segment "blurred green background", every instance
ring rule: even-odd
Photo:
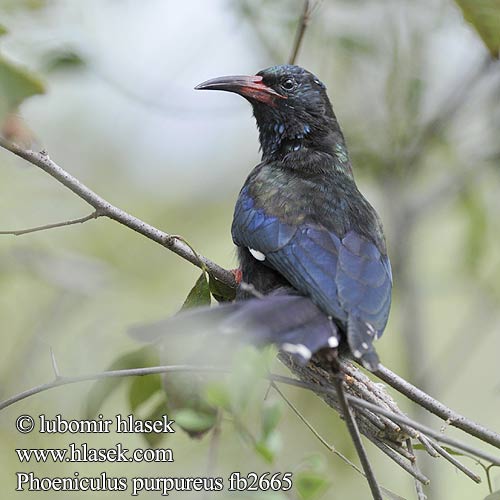
[[[314,13],[298,61],[325,82],[349,146],[358,184],[383,218],[394,272],[395,292],[389,327],[377,347],[384,364],[458,411],[498,431],[500,424],[499,316],[500,293],[500,175],[500,67],[452,0],[324,0]],[[257,134],[248,104],[234,96],[193,92],[193,86],[206,79],[225,74],[250,74],[288,59],[302,2],[298,0],[190,0],[183,3],[165,0],[0,0],[0,25],[8,31],[0,40],[0,57],[29,70],[45,85],[46,93],[27,100],[3,123],[3,134],[28,147],[47,149],[54,160],[113,204],[172,234],[179,234],[204,255],[229,268],[237,265],[230,235],[232,208],[245,176],[259,160]],[[0,400],[53,377],[49,349],[53,350],[62,374],[73,375],[104,370],[116,358],[138,346],[125,333],[129,325],[165,317],[179,309],[200,271],[152,242],[104,218],[77,226],[17,237],[0,235]],[[140,435],[41,436],[37,433],[21,435],[13,427],[19,414],[62,414],[66,418],[83,418],[90,382],[45,392],[0,412],[0,493],[5,500],[41,493],[15,493],[15,471],[33,471],[38,476],[97,475],[104,470],[112,476],[190,476],[207,474],[226,475],[232,471],[295,471],[309,468],[328,481],[328,488],[308,498],[370,498],[364,479],[326,450],[285,405],[278,428],[281,445],[271,466],[241,439],[230,423],[223,422],[216,463],[210,459],[210,436],[192,440],[180,431],[160,443],[174,449],[174,464],[19,464],[13,448],[66,447],[71,441],[85,441],[94,447],[112,446],[120,440],[130,449],[147,446]],[[83,216],[91,212],[88,206],[46,174],[2,150],[0,154],[0,230],[17,229]],[[324,438],[353,461],[357,460],[342,420],[314,395],[287,387],[285,392]],[[485,480],[479,487],[441,459],[423,459],[422,468],[432,481],[429,499],[483,499],[489,491]],[[368,444],[369,454],[380,482],[406,499],[415,497],[410,477]],[[130,413],[125,383],[108,397],[100,411],[108,418]],[[296,490],[286,495],[220,493],[219,498],[301,498]],[[425,424],[442,425],[399,398],[402,407]],[[71,493],[73,499],[109,497],[130,493]],[[487,11],[487,19],[500,30],[500,9]],[[492,470],[493,489],[500,489],[500,472]],[[173,498],[203,498],[202,494],[172,493]],[[467,463],[485,478],[481,468],[465,457]],[[69,494],[50,492],[44,498],[60,498]],[[448,434],[472,440],[449,429]],[[154,499],[158,493],[142,493]]]

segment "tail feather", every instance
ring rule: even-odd
[[[219,339],[224,338],[248,342],[260,346],[267,344],[275,344],[279,349],[289,352],[301,363],[307,362],[314,353],[323,348],[333,348],[338,346],[340,339],[338,330],[334,324],[309,298],[295,295],[274,295],[259,299],[252,299],[218,306],[193,309],[176,315],[166,320],[147,325],[138,326],[131,329],[130,334],[141,341],[154,342],[173,334],[200,333],[213,333],[214,338]]]
[[[378,337],[376,330],[369,324],[353,316],[348,317],[347,332],[347,338],[350,350],[355,358],[360,360],[365,368],[371,371],[376,371],[379,364],[379,358],[373,346],[373,340]]]

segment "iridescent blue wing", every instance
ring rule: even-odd
[[[305,295],[309,296],[327,315],[331,316],[346,332],[351,351],[369,367],[374,367],[378,361],[372,347],[373,339],[380,336],[386,324],[390,306],[392,282],[389,260],[374,244],[353,230],[340,237],[319,224],[304,222],[297,226],[282,222],[277,216],[270,216],[262,209],[255,206],[253,200],[244,189],[241,193],[236,207],[232,233],[236,244],[260,253],[259,259],[283,275],[292,286]]]

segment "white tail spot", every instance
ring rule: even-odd
[[[328,338],[328,343],[329,347],[334,348],[338,347],[339,343],[339,342],[337,338],[338,337],[332,336]]]
[[[285,343],[281,346],[282,350],[283,350],[292,354],[297,354],[303,358],[307,360],[311,359],[312,353],[307,347],[302,344],[295,344]]]

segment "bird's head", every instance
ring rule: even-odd
[[[282,65],[268,68],[259,72],[254,76],[229,76],[212,79],[197,85],[196,90],[221,90],[236,93],[244,97],[251,103],[260,133],[260,141],[263,153],[263,159],[278,160],[293,164],[298,157],[303,157],[306,152],[310,159],[316,155],[324,163],[339,153],[348,161],[343,137],[327,94],[325,85],[314,75],[301,67],[290,65]]]

